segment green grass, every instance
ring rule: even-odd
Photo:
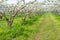
[[[43,28],[39,28],[43,31],[40,31],[40,40],[60,40],[60,23],[59,19],[60,21],[60,16],[56,15],[52,13],[47,13],[43,23],[44,24],[41,24],[45,26],[40,26]]]
[[[33,18],[29,18],[24,22],[20,19],[24,16],[19,15],[18,14],[15,18],[11,29],[8,28],[5,18],[3,17],[4,18],[0,20],[0,40],[10,40],[14,39],[19,40],[27,40],[29,37],[30,39],[30,37],[32,34],[37,32],[38,30],[37,29],[36,22],[37,22],[39,18],[42,18],[40,17],[44,14],[40,14],[42,15],[38,15],[31,17]],[[37,25],[38,25],[38,24],[37,23]]]
[[[8,27],[6,21],[4,17],[2,18],[4,19],[0,20],[0,40],[35,40],[36,37],[37,39],[38,40],[38,39],[42,40],[60,40],[60,16],[55,14],[51,12],[45,12],[47,13],[43,13],[39,15],[39,14],[35,16],[34,16],[31,18],[29,18],[27,17],[25,22],[24,22],[21,20],[23,16],[26,16],[22,14],[23,15],[18,15],[16,16],[12,25],[12,28],[10,30]],[[37,37],[38,34],[38,38]]]

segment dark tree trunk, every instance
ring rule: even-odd
[[[12,28],[12,24],[13,24],[14,17],[9,18],[11,19],[6,19],[7,23],[9,28]]]
[[[14,22],[10,21],[7,21],[8,27],[11,28],[12,28],[12,23]]]
[[[2,19],[2,16],[0,16],[0,19]]]

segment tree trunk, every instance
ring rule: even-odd
[[[12,24],[13,24],[14,17],[10,17],[12,18],[6,20],[9,28],[12,28]]]
[[[7,21],[7,22],[9,29],[12,28],[12,23],[14,22],[10,21]]]
[[[26,21],[26,17],[27,16],[23,17],[22,21],[25,22]]]

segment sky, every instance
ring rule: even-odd
[[[12,3],[16,3],[16,0],[8,0],[7,3],[11,4]],[[43,2],[45,0],[36,0],[39,2]],[[26,2],[33,1],[35,0],[25,0]]]

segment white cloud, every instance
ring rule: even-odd
[[[45,0],[36,0],[39,2],[43,2]]]
[[[25,0],[26,3],[31,1],[35,1],[33,0]]]
[[[0,0],[0,1],[1,1],[2,0]]]
[[[14,0],[8,0],[7,3],[11,4],[12,3],[16,3],[18,1]]]
[[[16,0],[9,0],[6,2],[10,4],[11,3],[16,3],[18,1]],[[31,1],[35,1],[33,0],[25,0],[26,4],[27,3]],[[39,2],[43,2],[45,0],[36,0]]]

